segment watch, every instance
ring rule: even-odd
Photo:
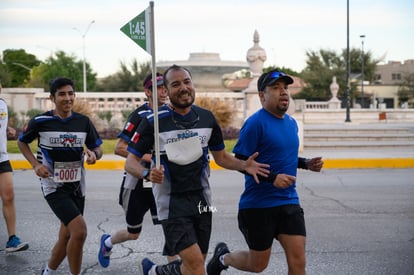
[[[144,169],[143,174],[142,172],[142,177],[143,179],[147,179],[148,175],[149,177],[150,170],[148,169]]]

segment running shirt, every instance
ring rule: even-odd
[[[211,192],[208,179],[210,174],[208,150],[219,151],[224,149],[224,144],[221,130],[213,114],[208,110],[192,105],[191,110],[188,114],[182,116],[176,113],[169,107],[165,106],[159,110],[159,138],[160,160],[165,170],[164,182],[161,184],[153,184],[153,191],[157,206],[157,211],[159,220],[181,217],[199,215],[211,206]],[[128,147],[129,152],[141,158],[147,152],[153,148],[154,142],[154,116],[153,114],[143,119],[137,130],[131,140]],[[169,159],[165,148],[167,144],[179,142],[197,136],[200,143],[202,153],[198,159],[186,164],[178,164]],[[193,148],[188,148],[188,150],[193,150]]]
[[[6,102],[2,99],[0,97],[0,142],[1,140],[0,147],[0,162],[3,162],[9,160],[9,157],[7,151],[7,137],[8,117],[8,111]]]
[[[264,109],[261,109],[246,120],[241,129],[238,141],[233,149],[233,153],[245,156],[249,156],[256,152],[260,152],[255,161],[271,165],[269,169],[272,173],[277,174],[283,173],[289,175],[296,176],[297,172],[299,140],[297,122],[286,113],[283,119],[277,118]],[[299,199],[296,190],[296,183],[293,183],[289,188],[281,189],[274,187],[272,183],[263,181],[257,184],[252,176],[245,174],[245,189],[241,196],[239,203],[239,209],[252,208],[264,208],[290,204],[299,204]]]
[[[80,185],[82,194],[84,197],[85,191],[84,146],[91,150],[101,145],[102,141],[90,119],[86,116],[75,112],[69,117],[63,119],[58,116],[54,116],[52,110],[39,115],[31,119],[18,140],[25,143],[30,143],[37,138],[38,142],[37,160],[48,168],[51,177],[40,179],[44,196],[54,192],[57,188],[62,186],[66,183],[71,183],[74,185]]]
[[[152,109],[149,106],[147,102],[139,107],[134,111],[130,114],[126,122],[122,131],[118,134],[118,138],[124,139],[128,144],[143,118],[153,113]],[[124,174],[123,187],[129,189],[135,189],[137,185],[142,189],[143,184],[143,180],[135,177],[126,171]],[[149,168],[151,164],[144,162],[142,162],[143,165]]]

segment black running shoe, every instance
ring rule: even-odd
[[[220,275],[222,270],[224,270],[228,269],[228,266],[226,266],[221,263],[219,258],[223,255],[230,252],[226,244],[222,242],[216,245],[213,256],[208,263],[207,268],[207,274],[210,275]]]

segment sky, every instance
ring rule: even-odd
[[[187,60],[191,52],[207,52],[218,53],[222,61],[245,61],[247,50],[253,46],[253,34],[257,29],[260,39],[259,45],[266,50],[267,58],[265,66],[287,67],[299,72],[306,67],[306,51],[331,50],[340,53],[347,45],[347,0],[341,0],[249,0],[154,0],[155,28],[155,57],[157,62],[166,61]],[[133,59],[137,59],[139,63],[151,61],[151,56],[120,31],[120,28],[148,7],[150,1],[114,0],[0,0],[0,52],[6,49],[23,49],[42,60],[59,50],[75,55],[79,60],[83,60],[83,42],[85,42],[85,56],[93,71],[102,77],[112,74],[120,69],[120,62],[130,65]],[[362,40],[359,35],[364,35],[364,51],[370,51],[374,58],[381,59],[384,63],[414,59],[414,0],[349,0],[349,47],[362,49]],[[86,31],[90,27],[83,41],[82,36]]]

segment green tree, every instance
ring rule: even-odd
[[[346,84],[346,50],[344,50],[339,54],[331,50],[320,49],[319,51],[306,51],[307,59],[305,69],[301,72],[301,76],[307,85],[301,93],[294,95],[294,98],[299,98],[311,101],[326,101],[330,99],[331,95],[329,87],[332,81],[333,76],[336,76],[340,89],[338,95],[339,98],[345,98],[347,85]],[[351,99],[356,96],[357,86],[360,82],[361,75],[362,61],[361,63],[362,53],[360,49],[350,49],[350,81],[351,85],[350,90]],[[376,66],[379,61],[372,58],[371,51],[364,52],[364,79],[371,81],[374,79]]]
[[[146,76],[151,73],[151,69],[150,62],[139,64],[135,58],[131,63],[130,68],[124,63],[120,61],[120,70],[114,74],[106,77],[100,80],[97,84],[97,91],[119,92],[142,91],[143,89],[142,83]]]
[[[414,73],[408,73],[403,76],[403,82],[399,88],[398,91],[398,99],[400,104],[407,103],[409,108],[413,108],[414,106]]]
[[[262,72],[268,72],[272,70],[276,69],[285,73],[291,76],[300,76],[300,73],[297,72],[289,68],[285,67],[279,67],[270,66],[263,68]]]
[[[73,55],[68,55],[62,51],[58,51],[54,54],[47,58],[45,62],[33,68],[30,81],[30,85],[33,87],[43,87],[47,92],[48,90],[50,81],[55,78],[60,76],[65,77],[72,78],[75,82],[75,91],[83,91],[83,61],[78,59]],[[88,63],[86,63],[87,91],[92,91],[96,89],[96,73],[94,73]]]
[[[5,63],[3,63],[0,59],[0,81],[4,87],[10,87],[11,83],[11,77],[7,69],[7,67]]]
[[[28,53],[23,49],[7,49],[3,51],[2,60],[3,65],[1,70],[2,78],[5,77],[4,85],[11,87],[25,87],[30,78],[30,73],[32,68],[40,64],[40,62],[35,55]]]

